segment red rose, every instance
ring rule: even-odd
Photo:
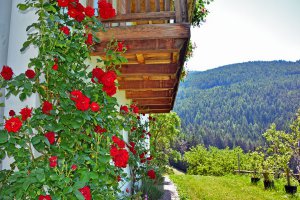
[[[117,76],[114,71],[107,71],[107,73],[106,71],[102,77],[101,75],[101,80],[100,80],[103,85],[108,87],[113,86],[115,85],[114,81],[116,80]]]
[[[99,2],[98,0],[98,5],[100,17],[103,19],[106,19],[114,17],[116,14],[115,9],[113,8],[111,3],[106,2],[106,0],[100,0]]]
[[[97,82],[100,83],[101,78],[104,74],[104,71],[100,68],[94,68],[92,71],[92,82],[95,83],[94,77],[95,78],[97,78]]]
[[[69,3],[69,0],[58,0],[57,3],[58,1],[58,6],[63,7],[67,7]]]
[[[29,79],[33,79],[35,77],[36,73],[35,74],[34,70],[29,69],[27,70],[26,70],[25,74]]]
[[[78,110],[85,111],[89,109],[89,107],[90,99],[84,95],[82,95],[76,102],[76,107]]]
[[[130,192],[128,187],[127,189],[126,187],[126,192],[129,193]]]
[[[151,133],[149,132],[146,134],[150,137],[151,137]]]
[[[73,164],[71,167],[71,168],[74,172],[77,168],[77,165]]]
[[[15,133],[19,131],[22,126],[22,122],[19,118],[13,117],[12,118],[6,121],[5,124],[5,129],[9,132],[13,132]]]
[[[134,147],[135,147],[135,143],[133,142],[129,142],[130,146],[128,146],[129,149],[135,156],[137,152],[136,151]]]
[[[139,155],[141,163],[145,163],[146,162],[145,155],[146,153],[144,151],[143,153]]]
[[[53,70],[57,71],[58,69],[58,65],[56,64],[55,63],[52,67]]]
[[[48,132],[43,135],[48,139],[48,140],[51,145],[55,143],[55,133],[53,132]]]
[[[92,45],[93,43],[93,36],[90,32],[87,36],[87,38],[85,42],[87,45]]]
[[[51,196],[49,195],[40,195],[38,200],[52,200]]]
[[[137,119],[140,120],[140,116],[137,116]]]
[[[13,72],[11,68],[7,66],[4,65],[1,72],[1,76],[6,80],[10,80],[12,78]]]
[[[75,0],[77,1],[76,4],[75,8],[78,12],[82,12],[81,13],[85,11],[85,7],[80,3],[78,2],[80,1]]]
[[[91,200],[92,198],[89,186],[86,186],[78,190],[82,193],[82,194],[85,199],[86,200]]]
[[[11,117],[15,116],[15,111],[14,110],[10,110],[9,112],[9,116],[11,116]]]
[[[76,17],[75,18],[76,21],[81,22],[84,20],[85,16],[82,12],[78,12]]]
[[[98,112],[100,108],[98,104],[99,103],[93,102],[92,102],[90,106],[90,109],[94,112]]]
[[[42,108],[42,112],[45,114],[50,115],[50,112],[53,108],[52,102],[51,104],[49,101],[44,101],[43,104]]]
[[[153,156],[151,156],[146,159],[149,161],[151,161],[153,158]]]
[[[126,106],[121,106],[120,109],[121,114],[123,112],[124,113],[128,113],[129,111],[128,107]]]
[[[53,168],[57,166],[57,158],[58,160],[57,156],[51,156],[49,159],[49,165],[52,169]]]
[[[29,118],[31,117],[31,113],[33,109],[34,108],[28,109],[30,108],[26,107],[22,109],[21,109],[20,113],[22,117],[22,120],[25,121]]]
[[[154,170],[152,169],[148,171],[147,174],[150,179],[155,179],[156,178],[156,174]]]
[[[69,8],[68,11],[69,18],[70,17],[75,19],[79,13],[78,12],[77,10],[73,8]]]
[[[120,182],[121,180],[121,176],[119,174],[117,177],[117,181]]]
[[[59,29],[66,35],[69,35],[70,34],[70,30],[67,26],[63,26]]]
[[[136,105],[132,104],[130,107],[132,108],[132,112],[136,114],[138,114],[139,110],[139,109]]]
[[[86,16],[91,17],[95,16],[94,15],[94,11],[95,12],[94,8],[90,7],[92,6],[88,6],[85,8],[85,12]]]
[[[125,148],[125,142],[116,136],[114,135],[113,137],[112,135],[112,139],[115,144],[117,144],[119,148]]]
[[[111,97],[115,94],[116,94],[116,91],[117,89],[115,85],[111,86],[108,86],[104,85],[102,89],[105,93],[106,92],[107,95]]]
[[[112,155],[112,160],[113,160],[116,167],[122,168],[126,168],[128,162],[129,156],[128,152],[124,149],[117,149],[116,147],[112,146],[110,151],[111,157]]]
[[[123,50],[123,42],[118,42],[117,47],[118,45],[117,50],[117,51],[122,52]]]
[[[101,127],[102,126],[97,125],[96,127],[95,125],[94,131],[99,134],[101,134],[105,132],[107,132],[107,130],[106,129]]]
[[[74,91],[70,92],[71,96],[71,100],[73,101],[77,101],[78,99],[82,98],[83,95],[81,91],[79,90],[72,90]]]

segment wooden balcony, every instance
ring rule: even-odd
[[[178,88],[180,76],[183,67],[185,55],[190,37],[190,23],[191,16],[190,14],[193,9],[194,1],[180,0],[118,0],[113,3],[117,14],[114,18],[104,20],[100,19],[105,26],[107,31],[98,33],[101,42],[95,46],[95,50],[92,55],[95,56],[100,56],[105,59],[104,49],[112,37],[129,45],[129,49],[124,56],[128,59],[128,63],[122,65],[121,74],[118,78],[119,86],[119,90],[125,90],[126,94],[126,98],[130,99],[139,106],[141,113],[166,113],[173,109],[175,99]],[[88,5],[93,5],[93,0],[88,0]]]

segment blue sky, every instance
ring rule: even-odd
[[[196,43],[197,48],[194,52],[193,56],[187,64],[189,70],[199,70],[201,71],[229,64],[248,61],[261,60],[267,61],[272,60],[286,60],[295,61],[300,59],[300,0],[215,0],[208,8],[210,12],[205,23],[199,28],[192,28],[192,42]]]

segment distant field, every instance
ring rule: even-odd
[[[187,175],[170,175],[171,180],[174,182],[177,187],[181,200],[283,200],[287,199],[296,200],[300,200],[300,189],[298,186],[298,192],[294,196],[286,194],[284,190],[284,184],[283,180],[277,181],[275,183],[275,190],[264,190],[262,181],[261,180],[257,186],[250,184],[250,177],[244,176],[237,176],[233,175],[220,177],[207,176]]]

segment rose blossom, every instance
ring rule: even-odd
[[[22,126],[22,122],[19,118],[15,117],[10,118],[12,119],[6,120],[5,125],[5,129],[9,132],[13,132],[15,133],[19,131]]]
[[[27,78],[32,79],[35,77],[36,73],[35,74],[34,70],[30,69],[27,69],[25,73],[25,76],[26,74]]]
[[[137,106],[133,104],[130,106],[132,108],[132,112],[136,114],[138,114],[139,110]]]
[[[101,83],[105,86],[112,86],[116,83],[113,82],[116,80],[117,76],[115,73],[115,72],[110,70],[110,71],[105,72],[103,75],[102,77],[101,75]]]
[[[22,109],[21,109],[20,113],[22,117],[22,120],[25,121],[29,118],[31,117],[31,113],[33,109],[34,108],[29,109],[31,108],[26,107]]]
[[[90,105],[89,106],[90,100],[90,99],[84,95],[83,95],[79,98],[77,99],[79,100],[77,100],[75,105],[78,110],[84,111],[88,110]]]
[[[63,26],[59,29],[66,35],[69,35],[70,33],[70,28],[69,30],[68,26]]]
[[[40,195],[38,200],[52,200],[51,196],[49,195]]]
[[[77,168],[77,165],[73,164],[71,167],[71,168],[74,172]]]
[[[85,42],[87,45],[92,45],[93,43],[93,36],[90,32],[87,36],[87,38]]]
[[[94,8],[90,7],[92,6],[88,6],[85,8],[85,12],[86,16],[91,17],[95,16],[94,15],[94,11],[95,12]]]
[[[58,69],[58,65],[56,64],[55,63],[52,67],[53,70],[57,71]]]
[[[94,131],[99,134],[101,134],[105,132],[107,132],[107,130],[106,129],[101,127],[102,126],[97,125],[96,127],[95,125]]]
[[[14,110],[10,110],[9,112],[9,116],[11,116],[11,117],[15,116],[15,111]]]
[[[112,139],[115,144],[117,144],[119,148],[125,148],[125,142],[116,136],[114,135],[113,137],[112,135]]]
[[[83,95],[81,91],[79,90],[72,90],[74,91],[70,92],[71,98],[72,101],[76,101],[82,97]]]
[[[128,107],[126,106],[121,106],[120,108],[120,112],[128,113],[129,111]]]
[[[45,114],[50,115],[50,112],[53,108],[52,102],[51,104],[49,101],[44,101],[43,104],[42,108],[42,112]]]
[[[67,7],[69,3],[69,0],[57,0],[59,8],[60,7]]]
[[[148,171],[147,174],[150,179],[155,179],[156,178],[156,174],[154,170],[152,169]]]
[[[57,158],[58,160],[57,156],[51,156],[49,159],[49,165],[52,169],[53,168],[57,166]]]
[[[86,200],[91,200],[92,198],[89,186],[84,186],[84,187],[79,189],[80,193],[82,193],[82,194],[85,199]]]
[[[90,109],[94,112],[98,112],[100,108],[98,104],[99,103],[93,102],[92,102],[90,106]]]
[[[48,140],[50,144],[54,144],[55,142],[55,133],[53,132],[48,132],[44,134],[44,135]]]
[[[4,65],[1,72],[1,76],[6,80],[10,80],[12,77],[13,73],[12,69],[8,66],[6,66]]]
[[[116,91],[117,89],[115,85],[109,86],[104,85],[103,89],[101,89],[105,92],[106,92],[107,95],[111,97],[115,94],[116,94]]]

